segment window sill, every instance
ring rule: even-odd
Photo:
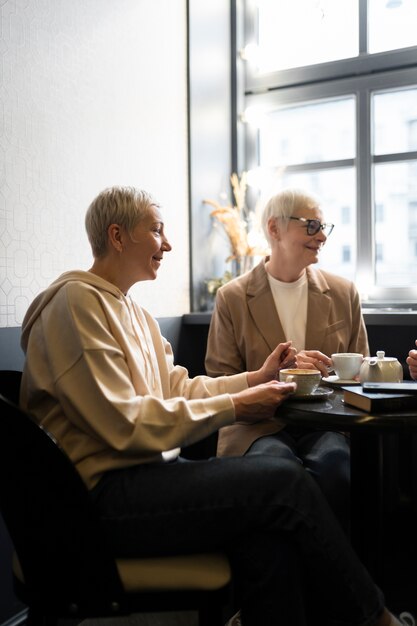
[[[410,309],[393,308],[387,307],[389,308],[363,308],[363,314],[366,325],[378,325],[401,326],[415,326],[417,331],[417,311]]]

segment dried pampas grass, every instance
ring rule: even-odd
[[[248,235],[247,226],[249,214],[245,207],[245,202],[247,183],[247,173],[243,172],[240,179],[236,173],[233,173],[230,178],[235,204],[235,206],[223,206],[219,203],[213,200],[203,200],[204,203],[215,208],[210,215],[218,220],[222,225],[229,239],[231,248],[231,254],[225,261],[235,260],[241,260],[245,257],[251,257],[257,255],[263,255],[265,250],[250,245],[248,241]]]

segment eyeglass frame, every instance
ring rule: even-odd
[[[324,233],[326,237],[330,236],[334,228],[334,224],[330,223],[321,223],[317,218],[309,219],[307,218],[290,216],[289,219],[304,222],[306,223],[307,234],[310,236],[313,236],[319,233],[320,230],[324,231],[326,228],[329,229],[329,233]],[[317,224],[317,229],[313,232],[309,232],[310,226],[313,223]]]

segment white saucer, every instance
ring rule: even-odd
[[[292,395],[288,397],[288,400],[298,401],[309,400],[307,401],[322,400],[328,398],[332,393],[333,395],[333,390],[321,388],[317,388],[313,393],[308,394]]]
[[[357,386],[361,385],[360,381],[356,380],[340,379],[337,375],[333,375],[331,376],[322,378],[322,382],[329,385],[334,386],[353,386],[353,385]]]

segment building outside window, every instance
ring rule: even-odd
[[[341,209],[340,220],[341,224],[349,224],[351,219],[351,207],[347,206],[342,206]]]
[[[375,204],[375,222],[378,223],[383,223],[384,221],[385,212],[384,209],[384,205],[382,204],[377,204],[379,203]]]
[[[351,249],[349,245],[343,245],[342,248],[342,263],[350,263],[351,261]]]
[[[372,304],[417,303],[417,266],[415,262],[417,215],[411,208],[417,201],[417,4],[414,0],[296,0],[289,2],[274,0],[246,0],[239,43],[239,64],[243,97],[239,103],[243,109],[237,132],[240,169],[249,170],[253,199],[262,201],[284,186],[302,187],[321,196],[325,221],[335,222],[335,228],[322,253],[320,266],[355,281],[364,301]]]

